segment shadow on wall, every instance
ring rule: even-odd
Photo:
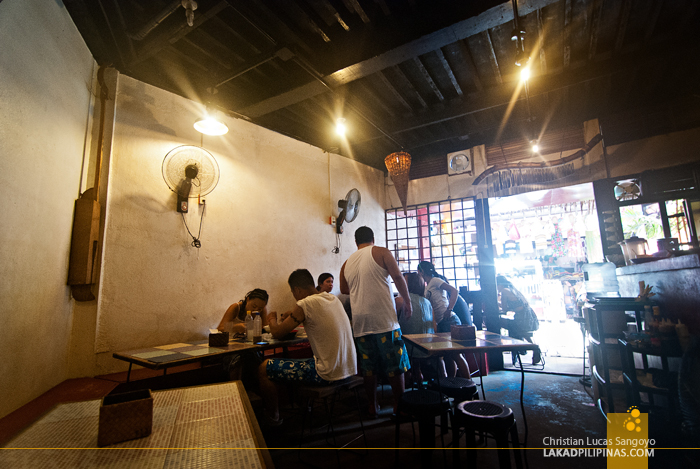
[[[155,98],[147,93],[147,87],[144,83],[133,80],[123,81],[120,97],[123,101],[120,103],[119,110],[117,117],[121,115],[128,115],[132,125],[141,128],[166,135],[176,136],[176,131],[159,123],[148,106],[155,106]],[[125,121],[121,124],[127,124]]]

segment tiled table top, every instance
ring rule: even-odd
[[[100,448],[97,447],[98,423],[100,400],[80,402],[59,405],[36,422],[0,450],[0,467],[11,468],[123,468],[242,468],[251,469],[272,467],[272,463],[241,383],[237,382],[154,392],[153,428],[150,436]]]
[[[272,348],[282,348],[308,341],[305,337],[301,337],[285,341],[273,340],[266,344],[260,345],[234,340],[230,341],[226,346],[218,347],[210,347],[207,340],[203,340],[184,343],[178,343],[114,353],[112,357],[151,369],[160,369],[197,362],[207,358],[214,358],[238,353],[249,350],[264,350]]]
[[[522,340],[516,339],[485,331],[477,331],[475,340],[453,340],[450,333],[418,334],[408,334],[403,336],[409,343],[415,345],[429,354],[433,355],[437,355],[449,352],[474,352],[507,351],[534,350],[538,348],[538,346]]]

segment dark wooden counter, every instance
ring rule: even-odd
[[[656,295],[650,299],[659,305],[664,315],[674,319],[679,319],[688,326],[691,334],[700,335],[700,254],[690,254],[645,263],[617,268],[616,272],[621,296],[636,297],[639,293],[639,281],[643,281],[648,285],[652,285]]]

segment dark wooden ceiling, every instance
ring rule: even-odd
[[[587,119],[600,118],[607,144],[700,126],[700,43],[694,35],[700,22],[698,0],[519,0],[519,26],[526,30],[525,48],[530,56],[532,73],[527,92],[519,84],[519,68],[515,64],[513,3],[500,1],[396,0],[200,0],[190,27],[180,0],[63,0],[98,64],[115,66],[121,73],[200,102],[209,102],[234,115],[326,150],[330,149],[382,170],[385,155],[404,148],[415,160],[412,178],[446,173],[446,154],[481,144],[522,153],[529,139],[550,136],[549,142],[573,141]],[[333,133],[335,118],[344,117],[350,130],[344,142]]]

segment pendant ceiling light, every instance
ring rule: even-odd
[[[229,130],[227,126],[222,122],[218,120],[212,115],[208,111],[203,118],[195,122],[194,128],[201,133],[208,135],[215,136],[222,135],[226,134]]]
[[[405,214],[407,209],[407,194],[409,178],[409,174],[411,163],[411,155],[403,151],[390,154],[385,159],[385,164],[393,181]]]

